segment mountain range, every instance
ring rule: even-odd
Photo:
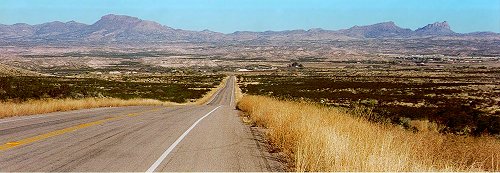
[[[261,32],[239,31],[229,34],[225,34],[208,30],[198,31],[192,31],[172,28],[158,23],[129,16],[109,14],[104,16],[99,20],[93,24],[89,25],[72,21],[64,23],[58,21],[34,25],[30,25],[21,23],[10,25],[0,25],[0,42],[8,43],[25,42],[66,42],[70,41],[77,42],[186,42],[207,42],[230,41],[246,41],[250,40],[271,41],[317,40],[360,39],[403,39],[426,38],[442,37],[467,38],[479,39],[486,38],[500,39],[500,34],[491,32],[458,33],[454,32],[446,21],[433,23],[425,26],[414,31],[410,29],[402,28],[398,26],[393,22],[386,22],[364,26],[355,26],[348,29],[336,30],[326,30],[319,28],[304,30],[270,31]]]

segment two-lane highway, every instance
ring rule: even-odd
[[[165,107],[161,106],[141,106],[91,109],[0,119],[0,171],[35,171],[39,172],[54,171],[104,171],[108,172],[123,171],[231,171],[271,171],[267,161],[262,155],[248,127],[242,124],[234,107],[234,77],[230,77],[224,87],[206,105]]]

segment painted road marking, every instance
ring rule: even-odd
[[[99,125],[109,121],[122,119],[126,117],[124,116],[117,116],[115,117],[107,118],[105,119],[87,123],[81,124],[74,126],[54,131],[39,135],[23,139],[16,141],[8,142],[2,145],[0,145],[0,151],[10,149],[15,147],[32,143],[43,140],[49,138],[57,136],[71,132],[89,127]],[[155,108],[157,109],[154,109],[137,113],[128,114],[128,116],[132,116],[131,115],[135,116],[143,114],[148,112],[152,112],[160,110],[160,108]]]
[[[189,133],[194,127],[206,117],[210,115],[213,112],[222,106],[222,105],[215,108],[199,119],[186,130],[174,143],[170,145],[170,146],[156,161],[146,172],[154,172],[156,169],[163,161],[169,154]]]

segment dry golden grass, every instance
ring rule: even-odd
[[[313,104],[282,101],[260,96],[244,96],[238,104],[239,108],[245,112],[256,125],[267,128],[267,135],[272,145],[285,154],[293,165],[292,169],[296,171],[485,171],[500,171],[500,140],[486,137],[478,138],[441,134],[430,131],[414,133],[394,126],[371,123],[361,118],[357,118],[337,109],[318,106]]]
[[[242,92],[241,87],[240,89],[237,82],[235,82],[235,87],[234,85],[235,89],[235,94],[234,98],[235,96],[235,101],[238,102],[243,98],[244,94]]]
[[[2,104],[0,101],[0,118],[15,116],[38,114],[54,112],[59,111],[67,111],[72,110],[93,108],[100,107],[115,107],[122,106],[145,105],[170,105],[174,103],[162,102],[157,100],[147,99],[135,99],[125,100],[113,98],[86,98],[84,99],[59,99],[39,100],[35,100],[19,103],[3,102]]]

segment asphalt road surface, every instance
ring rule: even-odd
[[[74,172],[85,171],[99,172],[104,171],[108,172],[137,171],[141,172],[182,171],[272,171],[266,158],[254,138],[249,127],[242,124],[235,109],[234,96],[234,77],[230,77],[224,87],[205,105],[177,106],[172,107],[156,106],[140,106],[91,109],[0,119],[0,172],[13,171],[19,172],[34,171],[41,172],[54,171],[61,172],[70,171]]]

